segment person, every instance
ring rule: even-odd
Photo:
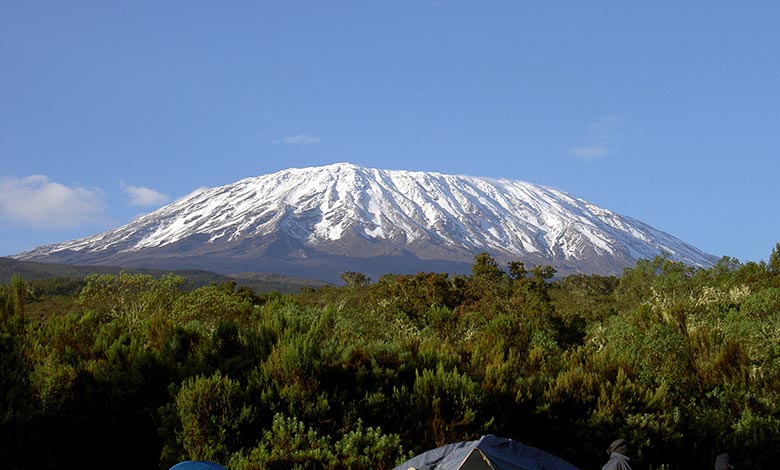
[[[735,469],[731,463],[730,455],[727,453],[723,453],[718,455],[715,462],[715,470],[730,470]]]
[[[628,457],[629,449],[628,441],[624,439],[617,439],[611,443],[607,450],[607,454],[610,456],[608,461],[602,468],[602,470],[631,470]]]

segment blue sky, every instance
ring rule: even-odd
[[[347,161],[374,168],[419,170],[515,179],[551,186],[654,226],[717,256],[729,255],[746,262],[767,259],[780,235],[780,2],[471,1],[131,1],[30,2],[4,2],[0,24],[0,255],[14,254],[43,244],[68,240],[113,228],[201,187],[212,187],[284,169]]]

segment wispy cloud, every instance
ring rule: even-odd
[[[54,228],[73,227],[86,223],[99,222],[107,209],[99,190],[68,186],[52,181],[48,177],[41,175],[33,175],[22,178],[0,178],[0,216],[10,221],[40,228]]]
[[[146,187],[133,185],[122,182],[120,186],[123,191],[129,196],[129,204],[134,206],[147,207],[155,206],[164,204],[170,201],[169,196],[152,189]]]
[[[317,136],[305,134],[300,134],[298,135],[288,136],[281,141],[284,143],[290,145],[308,145],[319,144],[322,140]]]
[[[588,161],[616,154],[618,150],[620,134],[625,124],[625,120],[622,116],[612,115],[606,115],[598,118],[589,125],[584,145],[569,149],[570,154],[579,159]]]
[[[605,147],[594,146],[590,147],[577,147],[570,149],[570,153],[579,159],[588,160],[599,158],[607,155],[611,152]]]

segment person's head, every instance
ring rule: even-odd
[[[730,455],[727,453],[723,453],[718,455],[715,462],[715,470],[730,470],[734,468],[730,460]]]
[[[628,455],[629,450],[628,441],[622,438],[616,440],[611,443],[607,450],[607,454],[617,453],[624,455]]]

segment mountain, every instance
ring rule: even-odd
[[[467,272],[476,253],[486,251],[502,264],[515,260],[525,261],[527,265],[550,264],[563,274],[575,272],[617,274],[640,258],[651,258],[665,251],[672,259],[696,266],[711,266],[717,258],[633,218],[619,215],[556,189],[514,180],[447,175],[441,173],[381,170],[341,163],[321,167],[289,169],[272,174],[244,179],[228,185],[201,190],[113,230],[77,240],[40,247],[14,256],[18,259],[78,264],[175,269],[205,269],[219,273],[266,272],[337,282],[343,271],[360,271],[376,279],[383,273],[446,272]]]
[[[47,279],[58,278],[83,281],[90,275],[118,275],[123,272],[133,274],[149,275],[155,277],[171,274],[171,270],[157,270],[140,268],[130,269],[114,266],[86,266],[48,262],[44,263],[39,262],[18,260],[0,256],[0,284],[8,284],[14,276],[19,276],[26,281],[31,282]],[[295,293],[300,292],[302,288],[322,288],[326,283],[305,279],[292,278],[276,274],[243,273],[224,275],[202,270],[191,269],[173,271],[173,274],[183,277],[190,286],[195,287],[233,282],[238,286],[244,286],[252,288],[257,294],[274,292],[285,293]]]

